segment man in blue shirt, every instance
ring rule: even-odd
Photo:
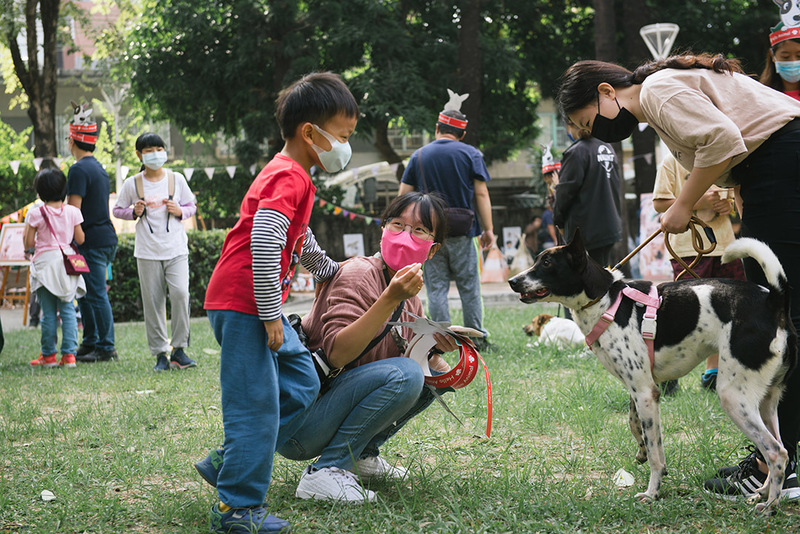
[[[464,325],[488,334],[482,323],[482,306],[479,265],[479,246],[484,250],[490,248],[495,242],[491,210],[491,203],[486,182],[490,179],[482,154],[478,149],[461,141],[466,133],[467,119],[460,111],[460,101],[456,106],[446,105],[444,110],[439,114],[434,141],[413,153],[405,170],[399,190],[399,195],[416,190],[438,193],[450,208],[469,209],[477,215],[471,225],[465,225],[461,232],[453,233],[457,226],[455,219],[448,212],[448,223],[451,231],[438,253],[425,263],[424,275],[428,304],[428,312],[431,320],[450,322],[448,295],[451,280],[455,281],[461,299]]]
[[[76,161],[68,171],[68,203],[80,208],[84,219],[82,226],[86,237],[83,244],[78,247],[79,251],[86,259],[91,273],[83,275],[87,288],[86,296],[78,300],[83,326],[83,339],[76,355],[76,361],[87,363],[119,359],[115,347],[113,316],[106,288],[108,267],[116,255],[117,237],[109,215],[110,180],[102,165],[93,157],[99,126],[84,115],[80,123],[73,121],[70,125],[68,146]]]

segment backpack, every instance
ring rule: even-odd
[[[143,172],[139,172],[134,177],[135,190],[138,199],[144,201]],[[168,180],[168,199],[173,200],[175,189],[175,177],[173,171],[169,170],[165,170]],[[142,215],[142,216],[146,221],[151,233],[153,233],[153,230],[146,215],[146,208]],[[169,232],[169,212],[168,214],[166,231]]]

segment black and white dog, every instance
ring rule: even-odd
[[[758,493],[764,501],[756,505],[756,510],[767,510],[780,497],[788,456],[779,436],[777,406],[785,385],[785,378],[796,364],[796,333],[789,319],[789,300],[786,276],[777,258],[767,245],[752,239],[739,239],[726,249],[722,262],[748,257],[755,259],[763,269],[769,288],[749,282],[723,279],[704,279],[664,283],[656,288],[661,301],[658,310],[652,363],[640,329],[646,309],[628,298],[622,298],[614,318],[592,347],[602,365],[625,384],[631,395],[629,423],[639,447],[637,458],[640,462],[649,461],[650,477],[647,492],[635,494],[639,500],[656,499],[666,469],[659,415],[660,382],[684,376],[711,354],[719,352],[717,391],[723,409],[748,438],[759,448],[769,467],[769,477]],[[526,304],[541,301],[558,302],[571,309],[576,323],[585,335],[590,333],[624,288],[632,287],[646,294],[654,283],[642,280],[623,280],[620,273],[607,270],[588,258],[578,231],[570,244],[547,249],[538,256],[533,267],[509,280],[510,286]]]

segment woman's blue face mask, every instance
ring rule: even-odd
[[[795,83],[800,81],[800,61],[775,61],[776,71],[783,80],[790,83]]]

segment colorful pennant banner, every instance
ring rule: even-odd
[[[339,206],[335,205],[329,201],[321,198],[319,196],[315,196],[315,202],[317,206],[335,215],[349,218],[351,220],[355,220],[357,219],[362,220],[367,224],[375,224],[380,226],[380,217],[373,217],[351,211]]]

